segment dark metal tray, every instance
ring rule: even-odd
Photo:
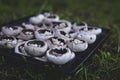
[[[110,34],[111,32],[111,30],[110,29],[106,29],[102,28],[102,32],[101,34],[97,36],[97,39],[95,43],[89,45],[88,49],[83,52],[81,52],[78,54],[76,54],[76,57],[71,61],[63,65],[56,65],[49,62],[43,62],[35,59],[31,57],[27,57],[19,54],[15,54],[14,51],[15,50],[9,50],[4,48],[0,48],[0,54],[1,56],[5,56],[8,61],[15,62],[13,61],[23,62],[24,64],[28,64],[38,70],[38,69],[41,70],[45,70],[54,72],[65,73],[71,74],[76,72],[79,68],[80,70],[81,64],[82,66],[84,62],[102,45]],[[13,25],[19,25],[23,22],[28,22],[29,17],[31,17],[32,16],[28,16],[28,17],[19,19],[20,20],[16,20],[6,24],[2,24],[0,27],[10,25],[8,26]]]

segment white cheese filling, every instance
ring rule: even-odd
[[[61,23],[60,25],[59,23],[59,29],[62,29],[66,27],[65,23]]]
[[[53,43],[53,44],[57,45],[62,46],[65,44],[57,39],[52,39]]]
[[[27,35],[31,35],[33,33],[28,31],[24,33]]]
[[[12,42],[14,40],[8,39],[2,39],[2,41],[7,41]]]
[[[52,35],[52,33],[47,31],[46,30],[44,34],[47,36]]]
[[[73,41],[75,44],[82,44],[83,42],[83,41],[76,39]]]
[[[28,46],[35,47],[41,47],[41,45],[35,44],[28,44]]]

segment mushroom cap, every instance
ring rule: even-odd
[[[88,43],[86,41],[77,39],[74,39],[69,41],[68,40],[67,44],[70,49],[74,52],[80,52],[85,51],[88,47]]]
[[[55,21],[59,21],[59,16],[55,14],[50,14],[49,16],[45,16],[44,21],[45,22],[50,22]]]
[[[30,17],[29,22],[33,24],[38,24],[42,22],[44,18],[44,16],[40,14],[36,16]]]
[[[53,23],[54,27],[52,28],[55,28],[60,31],[65,31],[63,32],[69,33],[71,29],[72,26],[70,22],[66,20],[61,20],[57,21],[56,22],[54,21]]]
[[[23,40],[29,40],[34,38],[34,31],[30,29],[26,29],[22,30],[22,32],[16,37]]]
[[[29,24],[23,22],[22,25],[23,27],[24,25],[25,29],[28,29],[35,30],[35,28],[36,26],[32,24],[29,23]]]
[[[94,34],[89,33],[86,31],[83,31],[79,32],[79,33],[77,37],[78,39],[83,40],[88,42],[88,44],[91,44],[95,42],[96,40],[96,35]]]
[[[21,42],[17,44],[15,48],[15,53],[20,54],[25,56],[29,56],[25,50],[24,46],[25,42]]]
[[[56,37],[53,37],[48,40],[47,41],[48,45],[50,49],[53,48],[60,47],[64,47],[65,49],[66,45],[66,44],[64,40],[60,38]]]
[[[27,52],[29,54],[33,56],[40,56],[44,54],[45,54],[45,53],[48,48],[48,46],[46,42],[41,40],[30,40],[26,42],[25,45],[25,49]]]
[[[59,53],[62,48],[55,48],[57,49],[53,48],[55,49],[51,49],[47,51],[46,55],[48,60],[56,64],[57,64],[61,65],[66,63],[73,59],[75,56],[75,54],[71,52],[72,51],[68,48],[66,48],[64,49],[68,51],[63,54],[61,54],[57,56],[52,53],[52,50],[58,50]]]
[[[61,39],[65,40],[65,42],[70,40],[71,39],[69,34],[63,31],[56,30],[54,31],[55,33],[55,37],[61,38]]]
[[[99,35],[102,31],[102,29],[97,27],[88,27],[88,33],[95,34],[95,35]]]
[[[23,29],[22,27],[18,26],[6,27],[8,26],[3,26],[2,29],[2,31],[5,35],[10,36],[15,36],[19,34]]]
[[[36,39],[41,40],[47,40],[52,37],[54,36],[54,32],[50,30],[46,29],[37,29],[39,30],[35,31],[35,35]]]
[[[3,36],[5,37],[1,37],[0,41],[0,45],[6,48],[13,48],[17,45],[17,41],[15,37],[11,37]]]
[[[74,23],[72,26],[73,30],[78,31],[81,29],[87,30],[88,26],[87,23],[83,22],[79,22],[81,23]]]
[[[21,42],[20,44],[19,42],[15,48],[15,53],[18,54],[26,56],[30,56],[25,50],[24,43],[25,45],[25,42]],[[32,57],[35,58],[37,60],[47,62],[47,60],[46,56],[41,56],[39,57]]]

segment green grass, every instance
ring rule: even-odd
[[[73,76],[67,75],[61,76],[56,74],[54,75],[49,72],[47,73],[35,73],[29,68],[23,68],[23,70],[21,70],[20,71],[19,66],[15,65],[16,67],[13,66],[9,64],[5,63],[4,57],[0,57],[0,79],[3,80],[46,80],[44,79],[49,80],[120,80],[120,75],[119,77],[120,71],[120,30],[120,12],[119,5],[120,1],[118,0],[113,0],[115,1],[109,0],[98,0],[100,1],[94,0],[88,0],[84,1],[80,0],[66,0],[62,2],[61,0],[36,0],[32,1],[28,0],[0,0],[0,24],[4,23],[21,18],[32,14],[36,14],[40,11],[46,9],[44,10],[48,10],[52,11],[57,14],[60,15],[61,19],[66,19],[71,21],[75,21],[79,22],[80,21],[84,21],[88,23],[89,24],[103,27],[104,28],[110,28],[112,29],[112,33],[108,40],[107,41],[98,51],[89,61],[85,63],[82,67],[76,74],[72,75]]]

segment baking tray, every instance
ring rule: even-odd
[[[9,61],[14,62],[21,64],[22,62],[22,65],[28,65],[32,67],[32,69],[36,69],[37,71],[41,70],[39,71],[43,70],[55,72],[60,73],[66,74],[70,74],[74,73],[78,70],[80,69],[84,62],[88,60],[88,58],[94,54],[96,50],[100,48],[100,47],[105,41],[107,39],[111,32],[111,30],[109,29],[102,28],[102,33],[99,35],[97,35],[97,39],[95,43],[89,45],[88,49],[82,52],[77,53],[75,58],[71,61],[63,65],[56,65],[52,63],[48,62],[43,62],[35,59],[31,57],[24,56],[19,54],[14,53],[14,50],[7,49],[3,48],[0,48],[0,55],[5,57],[5,59]],[[29,17],[19,19],[14,21],[12,21],[6,24],[7,23],[0,25],[0,29],[3,26],[12,25],[10,26],[15,25],[19,25],[23,22],[28,22],[28,21],[31,16],[27,16]]]

